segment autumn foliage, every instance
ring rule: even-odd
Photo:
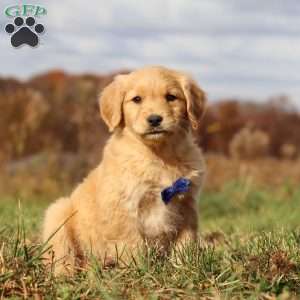
[[[2,178],[0,187],[17,186],[16,180],[22,182],[26,179],[27,186],[31,184],[29,178],[33,178],[32,186],[42,191],[63,181],[73,183],[81,179],[85,173],[99,162],[103,146],[108,136],[107,130],[99,115],[98,96],[101,91],[112,79],[116,73],[103,76],[87,74],[79,75],[73,75],[57,70],[36,76],[26,81],[21,81],[9,78],[0,78],[0,109],[1,113],[0,124],[0,168],[12,176]],[[300,141],[300,114],[289,102],[286,97],[281,96],[261,104],[252,101],[248,102],[231,99],[216,102],[208,101],[209,105],[199,131],[195,133],[198,141],[206,153],[220,158],[208,161],[224,163],[224,167],[237,166],[232,172],[238,176],[240,165],[227,160],[246,161],[260,159],[266,157],[270,159],[291,161],[299,159]],[[39,176],[49,180],[36,184]]]

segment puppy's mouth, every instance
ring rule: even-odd
[[[168,134],[168,131],[167,130],[156,128],[158,129],[152,129],[148,131],[143,134],[144,137],[147,138],[153,139],[160,138]]]
[[[145,135],[149,135],[160,134],[167,133],[167,131],[165,130],[160,129],[156,130],[152,130],[148,132],[145,133]]]

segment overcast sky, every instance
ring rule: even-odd
[[[47,8],[48,14],[38,20],[45,25],[47,31],[41,38],[41,46],[33,49],[27,46],[17,49],[12,48],[9,41],[9,35],[4,32],[5,24],[12,20],[4,16],[4,8],[22,1],[1,0],[0,39],[0,76],[17,76],[23,78],[54,68],[79,73],[83,72],[104,73],[122,68],[131,69],[145,65],[160,64],[186,71],[193,75],[213,99],[224,97],[236,97],[265,99],[271,96],[284,93],[292,97],[295,101],[300,102],[300,0],[265,0],[261,1],[245,0],[153,0],[149,1],[135,0],[60,0],[42,1],[31,0],[26,3],[41,4]]]

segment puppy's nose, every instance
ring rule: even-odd
[[[159,115],[153,114],[149,116],[148,116],[147,120],[149,124],[153,127],[155,127],[159,126],[161,122],[163,119],[163,117]]]

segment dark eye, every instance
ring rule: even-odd
[[[132,101],[136,103],[140,103],[142,99],[141,98],[140,96],[136,96],[132,98]]]
[[[178,98],[176,96],[171,94],[167,94],[165,97],[168,102],[170,102],[175,100]]]

